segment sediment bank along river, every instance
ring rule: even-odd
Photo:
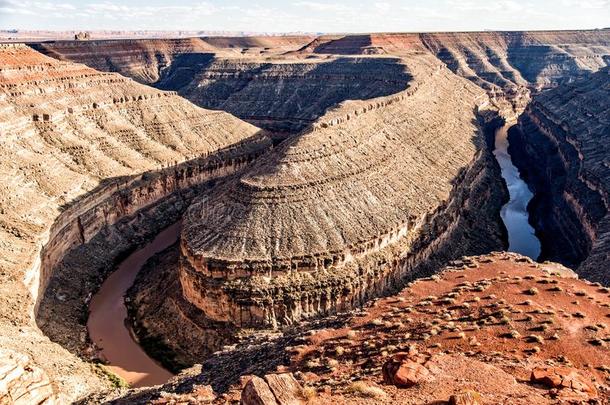
[[[109,363],[108,368],[114,373],[120,376],[134,387],[150,386],[166,382],[173,375],[148,356],[135,340],[127,318],[127,311],[124,301],[124,297],[127,291],[133,284],[139,270],[150,257],[170,246],[177,241],[181,225],[177,223],[167,228],[157,235],[153,241],[133,253],[122,262],[115,272],[110,275],[99,291],[93,298],[90,305],[90,313],[87,325],[91,339],[102,349],[101,354]]]
[[[508,231],[509,251],[515,252],[529,257],[535,260],[539,257],[541,248],[540,241],[535,235],[535,231],[529,222],[529,214],[527,210],[528,204],[533,197],[533,194],[526,183],[522,179],[518,170],[514,165],[508,150],[509,143],[508,138],[508,129],[513,125],[507,124],[496,130],[495,137],[495,148],[493,153],[501,168],[501,174],[507,185],[510,197],[508,202],[501,209],[501,217]]]

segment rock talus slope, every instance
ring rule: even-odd
[[[41,51],[53,56],[86,63],[97,69],[115,71],[169,90],[175,90],[202,107],[223,109],[261,126],[276,130],[290,130],[307,123],[295,119],[310,119],[314,111],[319,117],[330,105],[323,102],[333,95],[315,86],[321,77],[328,84],[342,85],[342,77],[348,80],[350,86],[367,87],[367,62],[357,72],[346,76],[345,65],[334,67],[332,61],[322,70],[306,68],[312,64],[294,63],[298,61],[323,61],[338,55],[376,57],[404,56],[415,53],[431,53],[445,63],[454,73],[467,78],[488,91],[493,101],[508,112],[513,109],[519,112],[526,106],[530,91],[553,86],[608,65],[610,58],[610,30],[444,33],[385,33],[342,36],[288,37],[276,45],[277,38],[267,40],[219,39],[207,38],[159,42],[147,41],[101,41],[90,43],[49,42],[34,45]],[[312,89],[321,100],[311,96],[307,105],[317,104],[317,110],[309,106],[304,112],[301,101],[309,96],[291,89],[290,82]],[[134,46],[137,50],[145,48],[145,57],[124,58]],[[375,76],[373,81],[382,88],[386,86],[381,76]],[[260,102],[253,109],[252,96],[257,94]],[[154,71],[146,79],[140,71]],[[374,97],[364,93],[352,98]],[[277,95],[275,83],[283,83]],[[374,57],[369,63],[378,63]],[[291,62],[282,66],[281,61]],[[283,124],[282,115],[288,121]]]
[[[2,347],[28,353],[36,364],[40,364],[63,393],[80,396],[99,381],[92,369],[44,337],[34,324],[33,311],[51,275],[48,271],[64,252],[81,243],[102,227],[119,219],[110,211],[98,212],[99,220],[89,225],[82,216],[132,180],[128,177],[204,155],[255,136],[258,129],[227,114],[202,110],[171,92],[164,92],[138,84],[117,74],[99,72],[83,65],[58,61],[41,54],[24,45],[0,45],[0,118],[2,135],[0,143],[0,175],[4,180],[0,199],[1,277],[0,287],[3,303],[0,313],[3,331],[1,338]],[[63,213],[61,224],[53,223]],[[73,202],[85,196],[80,205]]]
[[[588,86],[564,84],[608,64],[608,30],[561,32],[421,34],[371,34],[348,36],[65,42],[32,45],[53,59],[22,45],[0,45],[0,143],[2,186],[0,201],[0,292],[8,303],[0,309],[1,346],[17,353],[8,367],[19,370],[16,381],[3,376],[9,391],[41,384],[45,389],[24,391],[41,399],[68,401],[108,387],[95,368],[74,357],[95,358],[84,325],[88,300],[117,261],[186,212],[178,262],[167,266],[174,278],[154,273],[150,289],[139,289],[139,299],[153,291],[166,291],[157,313],[141,313],[163,340],[169,331],[182,349],[208,341],[189,340],[184,332],[210,326],[217,331],[205,355],[233,339],[238,328],[292,326],[297,329],[259,347],[256,334],[246,336],[242,354],[228,349],[210,357],[201,374],[167,386],[179,396],[190,390],[210,402],[215,397],[208,383],[219,393],[247,370],[268,371],[292,353],[285,342],[306,342],[297,334],[304,320],[337,327],[343,318],[336,316],[398,287],[407,276],[431,273],[449,260],[502,248],[505,240],[498,212],[507,195],[488,147],[498,110],[508,117],[524,108],[532,90],[561,85],[557,90],[534,100],[520,124],[538,126],[543,138],[560,145],[559,162],[550,162],[566,180],[564,188],[552,191],[573,213],[560,223],[558,235],[576,234],[577,254],[592,252],[581,271],[598,275],[607,262],[604,231],[607,204],[603,134],[608,120],[604,104],[591,101],[607,95],[607,69],[593,76]],[[317,386],[318,401],[365,402],[377,394],[395,399],[448,400],[432,396],[432,386],[455,387],[468,368],[485,369],[471,380],[481,396],[504,401],[522,396],[548,403],[550,395],[573,395],[577,400],[603,398],[604,354],[590,352],[583,339],[602,349],[606,343],[603,318],[607,291],[572,291],[579,282],[529,274],[504,277],[503,272],[522,271],[523,259],[500,257],[463,261],[516,295],[540,295],[567,313],[566,299],[540,292],[541,285],[600,304],[570,315],[570,321],[591,317],[594,322],[574,331],[558,319],[538,319],[537,315],[567,315],[559,310],[535,307],[530,315],[518,312],[512,296],[460,302],[460,293],[490,289],[487,280],[467,280],[477,285],[460,287],[449,275],[447,297],[424,299],[415,311],[424,316],[406,331],[384,319],[364,328],[382,336],[386,350],[366,358],[373,334],[345,359],[345,347],[321,348],[308,341],[324,362],[298,350],[291,372],[309,370],[321,376],[269,377],[249,384],[248,398],[255,398],[259,388],[280,402],[277,386],[285,383],[299,397],[298,386]],[[472,326],[478,342],[486,339],[494,321],[515,331],[535,346],[516,345],[514,358],[499,359],[494,352],[462,356],[460,321]],[[550,356],[557,347],[545,343],[555,337],[540,335],[555,325],[572,336],[577,357],[569,362]],[[398,357],[387,328],[416,337],[416,345],[441,344],[422,357],[410,351]],[[173,89],[200,106],[226,110],[288,138],[273,151],[267,133],[228,114],[200,109],[174,93]],[[374,387],[383,379],[394,385],[414,385],[436,380],[411,392]],[[440,315],[457,338],[436,342]],[[345,377],[372,378],[373,387],[328,381]],[[509,393],[502,397],[489,397],[493,373],[504,376],[495,390]],[[528,379],[553,384],[553,391],[520,383]],[[240,399],[236,387],[217,401]],[[341,369],[358,363],[364,375]],[[173,328],[154,328],[155,322],[174,322]],[[508,345],[507,341],[488,339],[489,347]],[[426,311],[443,305],[442,315]],[[507,265],[482,264],[506,259]],[[29,361],[43,371],[29,371]],[[502,312],[487,316],[486,307]],[[583,357],[598,371],[587,370]],[[515,373],[510,364],[528,371]]]

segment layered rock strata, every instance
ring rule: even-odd
[[[46,373],[35,364],[32,361],[27,355],[15,352],[10,350],[0,349],[0,404],[7,405],[28,405],[33,404],[50,405],[59,404],[57,393],[55,388]]]
[[[468,82],[453,75],[431,56],[405,61],[413,80],[407,91],[368,102],[348,102],[324,116],[312,129],[290,139],[251,168],[246,175],[192,204],[184,218],[181,245],[182,254],[180,278],[185,298],[205,313],[210,319],[242,327],[290,324],[302,318],[348,309],[388,289],[418,264],[426,250],[428,255],[444,242],[443,237],[460,220],[462,203],[485,209],[483,196],[468,195],[463,180],[468,178],[474,191],[479,183],[490,185],[491,165],[484,147],[484,134],[477,120],[477,109],[488,100],[482,91]],[[501,232],[495,214],[485,218],[488,245],[501,246]],[[501,204],[503,187],[484,191],[490,205]],[[414,249],[416,241],[433,234],[437,239]],[[401,254],[392,249],[403,241]],[[445,221],[434,222],[435,217],[444,216]]]
[[[513,148],[517,163],[535,189],[536,195],[530,206],[533,220],[541,240],[543,258],[559,261],[574,267],[585,277],[608,284],[610,280],[608,269],[610,265],[610,167],[608,163],[610,127],[610,70],[606,68],[585,79],[564,85],[535,97],[520,119],[518,128],[510,134],[517,147]]]
[[[29,44],[35,49],[43,53],[56,58],[85,64],[97,70],[104,71],[116,72],[145,84],[152,84],[160,80],[164,75],[166,70],[173,64],[174,60],[188,54],[201,54],[220,53],[230,56],[255,55],[266,56],[295,50],[313,39],[309,36],[278,36],[276,37],[219,37],[168,39],[97,40],[84,42],[72,41],[51,41]]]
[[[86,63],[98,69],[115,71],[156,86],[176,91],[202,107],[223,109],[251,122],[276,130],[298,129],[299,122],[304,127],[307,123],[299,120],[311,119],[312,103],[302,103],[314,87],[312,101],[316,104],[321,97],[319,115],[332,104],[324,103],[333,93],[318,94],[324,90],[315,86],[321,79],[332,87],[346,85],[367,88],[367,70],[371,61],[360,66],[359,74],[346,75],[344,70],[337,71],[331,64],[322,64],[320,71],[310,64],[302,65],[301,60],[320,63],[332,55],[365,56],[369,60],[413,54],[432,53],[455,73],[472,81],[486,90],[496,104],[508,114],[519,113],[526,105],[531,91],[556,85],[608,65],[610,58],[610,29],[573,31],[474,32],[446,33],[385,33],[339,36],[268,38],[209,38],[181,40],[97,41],[90,43],[52,42],[32,45],[52,56]],[[372,78],[383,89],[386,76],[395,77],[395,73],[388,71]],[[354,98],[369,98],[381,95],[363,92]],[[295,85],[308,87],[308,92],[300,92]],[[273,78],[283,83],[279,91]],[[252,104],[254,94],[257,104]]]
[[[422,43],[455,73],[471,80],[489,92],[495,99],[507,99],[513,102],[518,111],[524,107],[528,99],[529,88],[538,89],[554,86],[562,82],[570,81],[588,72],[597,70],[608,65],[610,56],[610,30],[597,30],[593,31],[558,31],[512,32],[458,33],[439,33],[421,34]]]
[[[198,103],[231,110],[272,129],[293,131],[307,127],[243,175],[241,170],[269,147],[271,142],[256,129],[226,114],[200,110],[172,93],[139,85],[118,75],[100,73],[81,65],[48,59],[22,46],[2,46],[0,110],[4,143],[3,178],[7,178],[2,195],[1,295],[9,301],[0,313],[2,346],[30,353],[69,400],[106,387],[91,368],[40,334],[30,315],[39,301],[38,321],[45,331],[72,351],[86,355],[89,344],[83,325],[88,297],[118,261],[160,229],[178,219],[197,194],[199,198],[187,215],[179,273],[170,286],[184,299],[185,322],[234,331],[236,327],[270,327],[297,323],[303,319],[348,310],[397,287],[406,276],[431,272],[451,258],[501,248],[504,240],[497,210],[507,197],[494,162],[484,146],[482,107],[489,101],[481,90],[454,75],[441,63],[487,90],[497,106],[507,96],[511,108],[519,109],[529,88],[551,86],[607,64],[607,31],[531,33],[459,34],[382,34],[340,37],[268,39],[237,39],[107,42],[83,44],[43,45],[52,57],[77,60],[169,89],[178,88]],[[602,241],[586,224],[584,252]],[[603,246],[591,259],[600,269],[605,263]],[[216,348],[229,341],[223,334],[209,346]],[[353,101],[331,108],[345,99],[374,97],[367,101]],[[265,357],[253,349],[249,362]],[[604,124],[604,115],[587,111]],[[320,83],[328,84],[328,93],[317,89]],[[537,61],[533,67],[523,63],[525,58]]]
[[[460,258],[434,276],[414,281],[398,294],[377,300],[361,310],[297,326],[283,334],[254,341],[250,340],[216,353],[208,358],[201,367],[190,369],[178,379],[165,385],[162,390],[154,389],[133,391],[115,402],[119,404],[160,403],[164,401],[231,403],[252,397],[244,389],[255,375],[269,380],[278,374],[293,373],[309,403],[342,403],[351,404],[374,403],[452,403],[465,398],[474,398],[483,403],[538,404],[577,403],[603,403],[610,393],[610,357],[607,347],[609,341],[607,321],[610,310],[610,291],[598,284],[578,279],[573,271],[555,263],[534,263],[528,258],[508,253],[493,253],[482,256]],[[211,388],[215,393],[215,399],[208,399]]]
[[[248,58],[218,58],[212,53],[183,55],[176,59],[155,86],[161,89],[174,90],[197,105],[227,111],[258,126],[278,132],[294,133],[310,125],[328,109],[347,99],[368,99],[393,94],[405,89],[410,79],[399,59],[395,58],[334,58],[330,60],[319,60],[303,61],[289,58],[276,61],[267,61]]]
[[[117,236],[112,227],[129,217],[128,227],[137,228],[139,210],[162,202],[164,197],[217,177],[232,173],[271,144],[258,134],[258,129],[225,113],[202,110],[171,92],[164,92],[138,84],[117,74],[99,72],[83,65],[58,61],[42,55],[23,45],[1,45],[0,50],[0,118],[2,135],[0,144],[2,187],[0,199],[0,268],[0,292],[3,298],[0,317],[3,332],[0,341],[1,347],[31,354],[33,361],[45,370],[67,400],[104,385],[93,369],[42,335],[35,325],[33,313],[54,273],[55,265],[70,251],[104,233]],[[97,278],[99,267],[84,266],[85,273],[71,273],[76,267],[69,267],[60,272],[67,279]],[[55,300],[78,299],[82,308],[86,304],[88,290],[84,295],[58,294],[54,292]],[[61,323],[64,315],[60,311],[51,318],[52,322]],[[101,261],[105,256],[92,254],[88,257]],[[81,330],[75,331],[77,342]],[[112,266],[110,260],[104,268]]]

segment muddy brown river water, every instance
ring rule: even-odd
[[[110,370],[124,379],[134,387],[150,386],[166,382],[172,375],[146,354],[135,339],[127,319],[127,310],[124,303],[124,296],[134,282],[139,270],[150,257],[175,243],[179,236],[180,224],[174,224],[158,234],[152,242],[133,253],[121,263],[117,270],[109,276],[91,302],[88,328],[91,338],[102,350],[102,356],[108,361]],[[540,255],[540,243],[528,221],[527,206],[533,195],[526,183],[521,179],[518,169],[514,166],[508,151],[508,143],[507,133],[510,125],[506,125],[496,130],[494,155],[500,166],[502,175],[508,187],[510,199],[501,209],[501,217],[508,231],[509,250],[528,256],[535,260]]]
[[[533,197],[533,194],[526,183],[521,179],[519,171],[514,165],[508,150],[509,143],[508,138],[508,129],[513,125],[507,124],[496,130],[495,137],[495,148],[493,153],[501,168],[501,174],[507,185],[510,197],[508,202],[501,209],[501,217],[508,231],[509,247],[509,251],[515,252],[531,258],[535,260],[539,257],[541,249],[540,241],[536,236],[533,228],[529,222],[529,214],[527,210],[527,205]]]
[[[91,339],[102,349],[101,354],[109,363],[108,368],[128,382],[133,387],[149,386],[164,383],[174,375],[162,367],[146,354],[136,341],[127,320],[127,310],[124,303],[124,297],[127,291],[133,284],[139,270],[150,257],[170,246],[177,241],[180,230],[180,224],[175,224],[160,232],[153,241],[130,255],[106,280],[99,291],[93,298],[90,305],[90,313],[87,325]]]

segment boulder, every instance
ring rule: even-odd
[[[277,402],[281,405],[297,405],[303,403],[302,398],[302,387],[291,373],[285,373],[281,374],[270,374],[265,376],[265,380],[276,398]]]
[[[241,405],[279,405],[268,384],[261,377],[253,376],[243,389],[240,402]]]
[[[302,387],[290,372],[281,374],[271,374],[265,375],[264,379],[254,375],[248,382],[242,391],[240,404],[245,405],[299,405],[304,403],[302,396]]]
[[[575,369],[567,367],[537,367],[532,371],[530,379],[532,382],[544,385],[550,388],[563,389],[569,389],[587,394],[590,397],[597,397],[597,390],[591,381],[577,372]]]
[[[407,388],[424,382],[428,382],[434,379],[429,370],[422,365],[408,358],[409,355],[405,353],[399,353],[387,362],[384,365],[382,369],[384,381],[389,384],[393,384],[401,388]]]

